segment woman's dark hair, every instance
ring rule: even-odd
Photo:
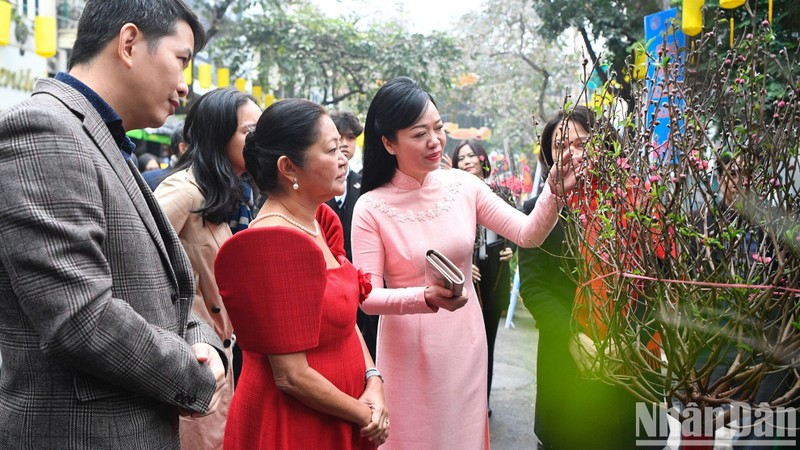
[[[153,155],[149,153],[144,153],[138,156],[138,168],[141,173],[145,172],[148,164],[152,161],[158,162],[158,159]]]
[[[193,104],[186,117],[183,134],[188,145],[172,172],[176,172],[190,167],[205,200],[201,209],[192,212],[199,213],[203,219],[215,224],[227,222],[232,214],[245,199],[241,184],[241,177],[236,174],[233,167],[226,154],[226,146],[239,128],[238,117],[239,109],[249,102],[256,103],[255,97],[227,87],[207,92]]]
[[[457,144],[452,154],[451,161],[453,168],[458,168],[458,160],[461,149],[466,146],[470,147],[479,159],[483,177],[485,179],[489,177],[491,172],[491,164],[487,153],[484,147],[475,139],[466,139],[468,140],[463,140]]]
[[[391,141],[395,141],[398,130],[406,128],[414,124],[426,111],[429,102],[436,104],[432,96],[409,77],[397,77],[388,82],[378,90],[369,107],[364,128],[364,150],[361,195],[390,181],[394,175],[397,165],[397,160],[395,156],[388,153],[381,139],[384,136]]]
[[[562,109],[546,123],[541,134],[540,149],[540,160],[543,160],[548,167],[553,166],[553,137],[556,129],[563,126],[565,119],[571,120],[582,127],[586,132],[591,132],[595,127],[596,121],[594,112],[585,106],[581,105],[576,105],[573,110],[566,112]]]
[[[68,70],[76,65],[88,63],[97,56],[110,41],[119,35],[122,26],[129,22],[135,24],[144,35],[148,43],[148,49],[152,54],[157,49],[161,38],[176,33],[178,21],[185,21],[191,29],[194,37],[194,53],[199,52],[205,45],[207,37],[204,28],[191,8],[182,0],[124,0],[120,1],[104,0],[87,0],[78,23],[77,37],[74,43],[68,66]]]
[[[280,188],[277,162],[281,156],[285,156],[299,167],[303,167],[307,149],[318,141],[320,133],[319,128],[320,118],[328,114],[324,107],[307,100],[301,99],[286,99],[273,104],[265,110],[258,122],[254,133],[248,134],[244,150],[244,158],[247,171],[260,191],[270,195]]]

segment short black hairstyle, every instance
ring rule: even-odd
[[[244,158],[247,171],[256,185],[262,193],[273,194],[280,188],[277,162],[281,156],[285,156],[299,167],[303,168],[307,151],[320,137],[320,119],[328,114],[324,107],[304,99],[293,98],[278,101],[267,108],[259,119],[255,131],[248,134],[244,150]]]
[[[360,136],[363,131],[363,127],[357,117],[352,112],[333,112],[331,117],[340,135],[344,135],[346,133],[351,133],[356,136]]]
[[[422,117],[430,103],[436,105],[433,97],[411,78],[402,76],[390,80],[378,90],[369,107],[364,128],[365,137],[364,142],[363,168],[361,194],[366,193],[389,182],[393,177],[397,167],[397,158],[387,152],[381,138],[385,137],[391,141],[395,141],[399,130],[409,127]]]
[[[129,22],[137,26],[148,40],[148,47],[151,52],[156,49],[161,38],[175,33],[179,21],[185,21],[191,29],[194,36],[194,54],[205,46],[207,38],[205,31],[197,16],[183,0],[87,0],[78,23],[77,37],[73,47],[68,69],[92,61],[119,33],[121,28]]]

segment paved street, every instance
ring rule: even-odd
[[[514,328],[505,329],[505,316],[501,320],[495,350],[494,376],[491,400],[492,415],[490,422],[491,446],[492,450],[526,450],[535,449],[537,440],[534,433],[535,371],[536,352],[538,335],[533,318],[520,302],[515,312],[513,320]]]
[[[496,343],[493,388],[491,398],[491,407],[493,412],[490,422],[491,450],[535,450],[537,441],[534,431],[536,358],[538,335],[534,320],[520,301],[513,317],[514,328],[505,329],[505,315],[501,320]],[[673,429],[671,434],[670,443],[664,450],[678,450],[677,430]],[[730,439],[718,439],[716,449],[730,449]]]

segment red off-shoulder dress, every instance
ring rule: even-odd
[[[243,353],[243,368],[229,412],[224,441],[224,449],[373,449],[375,445],[360,436],[358,425],[307,407],[294,398],[278,390],[267,355],[305,352],[309,365],[342,391],[357,399],[363,392],[365,385],[365,365],[362,347],[355,328],[356,312],[359,302],[359,284],[357,271],[344,255],[340,221],[325,205],[317,215],[327,242],[341,266],[328,269],[322,252],[309,236],[301,231],[282,227],[253,228],[237,233],[222,246],[215,261],[217,283]]]

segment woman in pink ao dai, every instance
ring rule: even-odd
[[[546,187],[534,211],[528,217],[507,204],[476,177],[458,170],[438,170],[446,139],[441,118],[432,97],[411,79],[401,77],[390,81],[379,90],[369,108],[366,121],[362,194],[355,208],[352,229],[353,262],[371,274],[374,290],[361,307],[367,314],[381,314],[377,347],[377,365],[384,374],[386,403],[392,408],[392,432],[382,449],[446,449],[475,450],[488,448],[487,385],[487,344],[480,306],[471,280],[467,279],[462,297],[451,297],[452,292],[440,286],[425,286],[425,252],[431,248],[443,252],[470,278],[476,224],[480,224],[524,247],[538,246],[557,222],[560,201],[551,192],[556,185]],[[549,179],[559,180],[558,191],[574,187],[574,176],[565,170]]]

